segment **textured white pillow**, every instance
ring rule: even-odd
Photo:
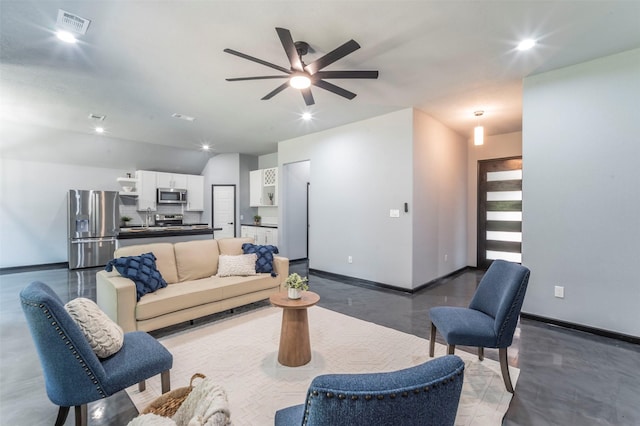
[[[246,254],[234,256],[232,255],[220,255],[219,258],[218,271],[217,276],[221,277],[232,276],[243,276],[256,275],[256,264],[257,256],[254,252],[253,254]]]
[[[64,307],[75,322],[76,322],[96,355],[101,358],[109,357],[119,351],[123,345],[124,335],[122,328],[114,322],[100,309],[96,303],[89,299],[83,298],[77,298],[68,302]]]

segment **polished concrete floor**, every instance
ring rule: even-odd
[[[524,319],[519,324],[513,344],[509,350],[509,363],[521,370],[515,393],[503,424],[510,425],[640,425],[640,346]],[[57,409],[47,398],[39,362],[19,302],[19,291],[31,281],[40,280],[51,286],[64,301],[80,296],[95,299],[95,269],[72,271],[64,269],[47,269],[0,275],[0,425],[54,425]],[[469,270],[413,295],[376,288],[366,288],[326,278],[323,274],[309,274],[311,289],[321,295],[320,306],[428,339],[428,309],[438,305],[467,306],[482,275],[481,271]],[[126,394],[121,392],[106,399],[89,405],[90,425],[125,425],[138,414]],[[157,338],[191,325],[185,324],[151,333]],[[305,262],[294,262],[290,270],[308,275]],[[201,319],[195,322],[215,321],[225,315],[234,315],[228,312]],[[488,349],[484,353],[488,358],[497,359],[497,351]],[[72,411],[65,425],[73,425],[74,416]],[[456,350],[473,350],[460,347]],[[267,301],[255,305],[263,306]]]

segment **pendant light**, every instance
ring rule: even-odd
[[[479,146],[479,145],[483,145],[484,141],[484,130],[482,125],[481,127],[479,120],[482,115],[483,115],[484,111],[475,111],[474,113],[477,118],[477,125],[474,129],[474,145]]]

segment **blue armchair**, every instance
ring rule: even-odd
[[[40,282],[33,282],[20,292],[20,296],[23,310],[43,368],[47,393],[50,400],[60,407],[55,425],[59,426],[64,424],[71,406],[75,407],[76,425],[87,425],[87,403],[107,397],[136,383],[144,390],[145,379],[161,373],[162,389],[163,394],[170,390],[170,370],[173,360],[171,353],[155,339],[144,332],[125,333],[123,346],[116,354],[104,359],[97,358],[79,327],[67,312],[58,296],[46,285]]]
[[[401,425],[405,426],[454,425],[463,382],[464,363],[459,357],[452,355],[432,360],[414,367],[392,372],[361,374],[336,374],[322,375],[314,378],[308,390],[305,404],[294,406],[277,411],[275,417],[275,426],[305,425],[378,426]]]
[[[484,348],[498,348],[502,374],[507,391],[514,393],[509,373],[507,358],[507,348],[511,345],[525,295],[530,273],[529,269],[519,264],[496,259],[491,265],[481,280],[468,308],[456,307],[435,307],[430,309],[431,330],[429,355],[433,358],[435,345],[436,329],[441,334],[448,345],[448,353],[453,355],[456,345],[473,346],[478,348],[478,356],[481,361],[484,357]]]

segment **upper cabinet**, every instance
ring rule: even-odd
[[[137,211],[147,210],[156,211],[157,207],[156,200],[157,195],[156,176],[157,172],[151,171],[136,171],[136,178],[138,181],[138,188]]]
[[[157,188],[166,188],[187,189],[187,204],[184,206],[186,211],[204,211],[204,177],[199,175],[190,175],[138,170],[135,175],[135,185],[137,197],[137,211],[157,211]],[[119,178],[118,180],[123,187],[128,182],[127,178]],[[124,195],[136,195],[132,193],[128,194]]]
[[[278,206],[278,193],[277,189],[278,175],[278,168],[269,168],[252,171],[250,173],[250,207]]]
[[[186,187],[187,191],[187,202],[186,211],[200,211],[204,210],[204,176],[196,175],[187,175],[187,183]]]
[[[166,188],[187,189],[187,176],[190,175],[181,174],[177,174],[161,172],[156,172],[156,183],[158,188]]]

